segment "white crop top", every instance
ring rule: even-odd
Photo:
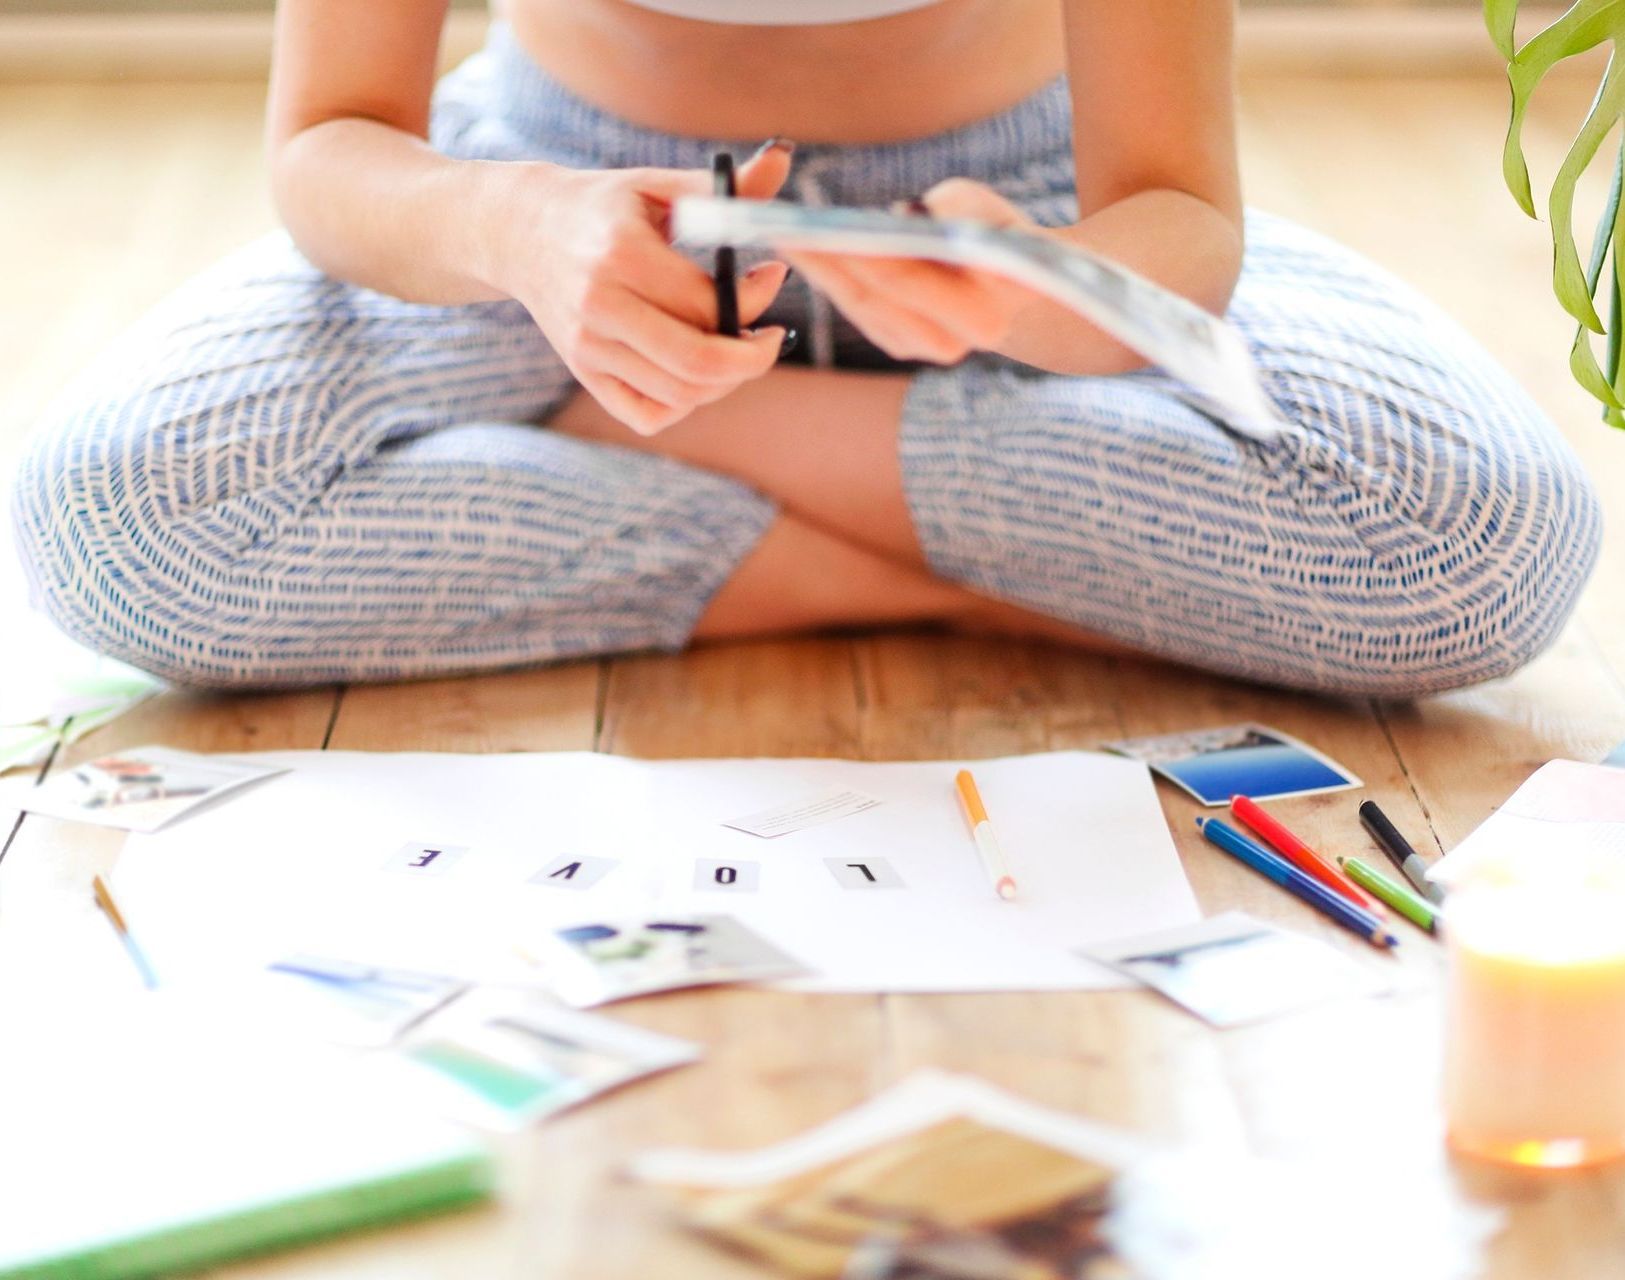
[[[883,17],[925,7],[938,0],[633,0],[638,6],[680,17],[723,24],[748,25],[816,25],[849,22]]]

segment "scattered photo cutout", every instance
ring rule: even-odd
[[[529,883],[560,889],[585,890],[597,884],[618,864],[615,860],[585,855],[564,855],[554,859],[529,878]]]
[[[1258,1280],[1279,1277],[1352,1280],[1373,1270],[1361,1251],[1344,1249],[1332,1258],[1326,1245],[1347,1231],[1347,1206],[1383,1186],[1388,1238],[1405,1241],[1405,1261],[1387,1275],[1457,1280],[1485,1275],[1485,1247],[1504,1223],[1503,1210],[1468,1203],[1430,1161],[1400,1160],[1369,1143],[1366,1151],[1331,1150],[1309,1159],[1255,1159],[1227,1144],[1171,1145],[1036,1105],[975,1078],[922,1071],[830,1120],[769,1147],[745,1150],[661,1149],[634,1154],[627,1169],[633,1178],[664,1191],[680,1220],[700,1238],[758,1261],[764,1274],[812,1280]]]
[[[503,1131],[513,1131],[639,1078],[698,1060],[700,1046],[603,1018],[566,1009],[530,992],[482,990],[468,997],[413,1035],[403,1053],[407,1062],[419,1071],[447,1112],[468,1122]]]
[[[468,988],[461,979],[407,970],[391,969],[308,955],[292,955],[269,964],[266,969],[277,1009],[294,1023],[325,1039],[358,1047],[382,1047],[393,1042],[408,1029],[444,1006]]]
[[[1036,1120],[1023,1134],[971,1114],[908,1119],[906,1105],[895,1123],[875,1117],[874,1127],[892,1129],[837,1142],[833,1134],[854,1112],[814,1132],[767,1151],[700,1155],[688,1180],[678,1159],[667,1158],[659,1180],[677,1193],[684,1224],[716,1244],[746,1254],[777,1275],[829,1280],[1127,1280],[1106,1227],[1120,1171],[1114,1164],[1055,1146],[1035,1135],[1045,1132],[1046,1113],[1032,1107]],[[884,1104],[884,1095],[866,1108],[873,1116]]]
[[[559,998],[582,1009],[641,995],[689,987],[785,978],[805,974],[805,967],[729,915],[702,914],[584,924],[555,931],[537,958],[546,968],[548,981]]]
[[[1208,807],[1225,805],[1238,794],[1262,801],[1356,789],[1364,785],[1356,775],[1304,743],[1277,730],[1253,722],[1210,729],[1105,743],[1103,749],[1141,761]]]
[[[1228,912],[1189,926],[1079,950],[1078,954],[1114,969],[1155,990],[1218,1028],[1260,1021],[1326,1000],[1380,994],[1393,989],[1390,980],[1323,942],[1269,924],[1238,912]]]
[[[197,807],[254,782],[287,770],[147,745],[94,760],[51,776],[41,786],[21,793],[20,808],[41,815],[145,833],[153,832]]]
[[[421,875],[441,875],[450,870],[467,852],[466,846],[435,842],[423,843],[408,843],[401,846],[384,865],[385,870]]]
[[[766,839],[774,838],[857,814],[878,806],[880,799],[850,788],[834,787],[825,791],[766,809],[723,823],[727,827]]]
[[[760,884],[760,864],[754,861],[701,859],[697,862],[693,886],[696,891],[709,891],[743,893],[753,893],[758,891]]]

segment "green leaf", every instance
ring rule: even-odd
[[[1515,25],[1519,0],[1484,0],[1484,13],[1487,29],[1496,47],[1509,62],[1514,56]]]
[[[1620,149],[1616,155],[1609,193],[1600,212],[1592,241],[1591,255],[1586,274],[1587,286],[1591,297],[1595,298],[1605,260],[1612,243],[1619,232],[1618,216],[1625,179],[1625,139],[1621,140]]]
[[[1622,335],[1621,248],[1625,233],[1625,226],[1619,216],[1622,192],[1625,188],[1625,136],[1621,137],[1616,154],[1609,194],[1600,217],[1592,248],[1592,257],[1588,272],[1588,281],[1595,299],[1605,253],[1612,253],[1612,268],[1609,272],[1609,317],[1607,329],[1607,346],[1603,372],[1618,399],[1625,389],[1621,387],[1621,339]],[[1625,425],[1617,409],[1605,405],[1604,418],[1616,425]]]
[[[1554,252],[1553,287],[1560,303],[1569,314],[1596,333],[1605,331],[1594,307],[1585,272],[1581,266],[1573,232],[1572,218],[1576,184],[1583,171],[1590,165],[1605,137],[1617,124],[1625,107],[1625,73],[1621,72],[1618,57],[1611,57],[1602,83],[1577,136],[1554,179],[1548,203]]]
[[[1619,261],[1617,246],[1622,185],[1621,162],[1625,155],[1624,149],[1617,153],[1610,189],[1594,233],[1586,278],[1588,292],[1594,299],[1610,249],[1614,248],[1614,271],[1610,271],[1611,314],[1608,329],[1608,353],[1605,371],[1597,365],[1588,330],[1583,326],[1578,328],[1570,354],[1570,369],[1577,381],[1596,398],[1603,402],[1605,417],[1618,414],[1624,408],[1613,385],[1618,364],[1619,318],[1617,312],[1617,273]]]
[[[1570,9],[1509,58],[1508,75],[1513,103],[1503,150],[1503,176],[1509,190],[1527,214],[1536,217],[1526,160],[1522,152],[1521,137],[1524,119],[1536,88],[1557,62],[1586,51],[1617,35],[1625,23],[1625,3],[1620,0],[1577,0]],[[1498,0],[1486,0],[1487,7]]]
[[[1625,405],[1619,398],[1598,364],[1591,343],[1591,333],[1585,326],[1579,326],[1570,350],[1569,367],[1576,381],[1589,393],[1608,408],[1615,410],[1625,410]]]

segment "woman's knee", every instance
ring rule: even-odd
[[[171,679],[186,679],[187,663],[174,626],[161,623],[155,613],[156,600],[183,601],[189,596],[176,542],[174,507],[147,482],[148,465],[139,440],[123,429],[127,420],[146,409],[141,396],[122,403],[115,396],[91,399],[56,414],[42,424],[28,445],[14,478],[11,501],[16,543],[34,602],[65,632],[80,642]]]
[[[1433,628],[1449,661],[1422,674],[1433,688],[1455,687],[1511,675],[1547,648],[1567,623],[1599,555],[1602,529],[1600,500],[1579,459],[1560,447],[1519,458],[1505,488],[1484,483],[1460,525],[1442,528],[1427,557],[1411,573],[1430,576],[1446,608],[1449,620]]]
[[[1371,643],[1387,657],[1361,681],[1361,692],[1412,697],[1511,675],[1550,645],[1568,620],[1600,553],[1602,506],[1584,467],[1543,414],[1498,370],[1464,368],[1425,402],[1396,392],[1366,401],[1366,434],[1386,437],[1380,448],[1351,443],[1356,432],[1331,449],[1311,435],[1299,458],[1308,472],[1295,478],[1310,505],[1320,505],[1323,517],[1340,513],[1369,553],[1368,578],[1351,600],[1370,615]]]
[[[1598,554],[1601,510],[1590,480],[1551,424],[1502,377],[1461,367],[1425,394],[1376,378],[1299,382],[1282,407],[1300,428],[1272,447],[1238,439],[1179,399],[1159,374],[1126,379],[1033,378],[1004,372],[931,376],[912,394],[905,419],[904,462],[916,524],[932,564],[946,576],[1156,652],[1264,682],[1334,694],[1413,697],[1509,674],[1549,645],[1568,617]]]

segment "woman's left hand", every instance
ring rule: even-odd
[[[894,359],[952,364],[976,350],[998,351],[1009,335],[1016,315],[1038,296],[1024,287],[992,273],[929,261],[801,251],[779,253],[807,276],[869,340]],[[1005,227],[1036,228],[1036,224],[992,188],[969,179],[953,178],[936,185],[918,201],[932,217],[971,219]]]

